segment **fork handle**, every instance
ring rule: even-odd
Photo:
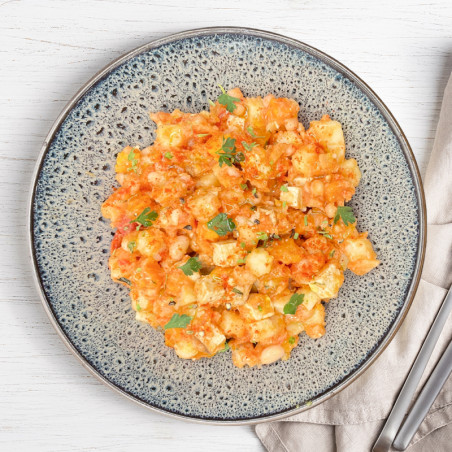
[[[398,450],[405,450],[418,429],[420,425],[426,416],[430,408],[452,371],[452,340],[442,356],[421,392],[404,422],[393,443],[393,447]]]

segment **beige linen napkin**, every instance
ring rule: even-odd
[[[446,88],[434,145],[424,183],[427,205],[427,220],[428,224],[426,256],[421,281],[410,311],[394,339],[373,365],[357,380],[337,395],[308,411],[279,422],[260,424],[256,426],[256,432],[267,450],[273,452],[315,451],[320,452],[369,452],[377,437],[418,352],[431,324],[452,281],[452,75]],[[407,449],[411,452],[452,451],[452,375],[446,383],[426,418]],[[452,315],[448,320],[421,382],[425,382],[452,337]]]

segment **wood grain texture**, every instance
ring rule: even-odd
[[[366,81],[386,103],[400,123],[411,144],[422,173],[424,173],[433,141],[443,91],[452,67],[452,5],[449,0],[418,2],[383,0],[369,4],[360,1],[298,0],[230,0],[226,2],[171,0],[24,1],[0,1],[0,206],[0,419],[0,451],[179,451],[257,451],[263,450],[251,427],[227,427],[205,426],[177,421],[149,412],[116,394],[93,378],[66,349],[49,323],[32,282],[25,231],[27,201],[32,172],[44,137],[61,109],[83,83],[110,61],[128,50],[168,34],[197,27],[234,25],[266,29],[301,40],[328,53],[348,66]]]

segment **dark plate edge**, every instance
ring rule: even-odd
[[[424,261],[426,241],[426,208],[423,187],[418,167],[414,155],[407,139],[398,123],[390,111],[374,91],[358,76],[341,63],[323,52],[300,41],[278,34],[257,29],[238,27],[208,27],[181,32],[169,35],[138,47],[112,61],[86,82],[69,101],[55,121],[44,141],[34,169],[28,203],[27,235],[29,247],[29,256],[35,285],[45,310],[53,326],[71,353],[97,378],[112,389],[145,408],[175,418],[203,424],[228,425],[249,425],[282,419],[300,413],[320,404],[345,388],[366,371],[391,342],[406,316],[414,298],[420,279]],[[34,248],[33,219],[33,208],[36,192],[38,177],[49,146],[59,128],[73,107],[94,84],[98,82],[121,64],[147,50],[181,39],[212,34],[240,34],[254,36],[272,40],[300,49],[315,56],[343,74],[360,88],[378,108],[388,122],[399,141],[405,147],[404,151],[416,190],[416,195],[419,205],[419,227],[418,252],[410,288],[407,293],[405,302],[387,334],[372,353],[367,361],[326,395],[320,397],[310,405],[292,409],[276,414],[253,418],[225,420],[191,417],[171,412],[151,405],[113,384],[98,372],[93,366],[89,364],[72,343],[60,326],[48,301],[40,277]]]

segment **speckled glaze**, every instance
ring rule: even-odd
[[[396,122],[375,94],[350,71],[331,58],[302,43],[270,33],[247,29],[215,28],[185,32],[151,43],[117,60],[90,81],[63,112],[50,133],[37,168],[30,205],[30,237],[36,276],[47,311],[67,345],[103,381],[144,405],[170,414],[217,423],[247,423],[284,417],[314,406],[341,389],[360,374],[388,344],[406,313],[416,288],[422,264],[425,232],[425,208],[417,169],[408,144]],[[127,290],[110,279],[108,261],[112,233],[109,225],[100,215],[100,205],[113,191],[115,155],[127,144],[146,146],[153,142],[154,125],[147,116],[150,111],[179,109],[193,113],[208,107],[208,99],[215,99],[219,93],[218,84],[228,87],[240,86],[246,96],[273,94],[295,99],[301,106],[300,119],[306,125],[326,113],[343,124],[347,147],[347,157],[356,157],[363,177],[351,204],[358,218],[358,229],[368,231],[382,265],[362,278],[347,271],[339,297],[326,306],[326,335],[316,341],[303,335],[290,360],[258,368],[237,369],[233,366],[229,352],[195,362],[179,359],[172,349],[165,347],[162,334],[135,320]]]

